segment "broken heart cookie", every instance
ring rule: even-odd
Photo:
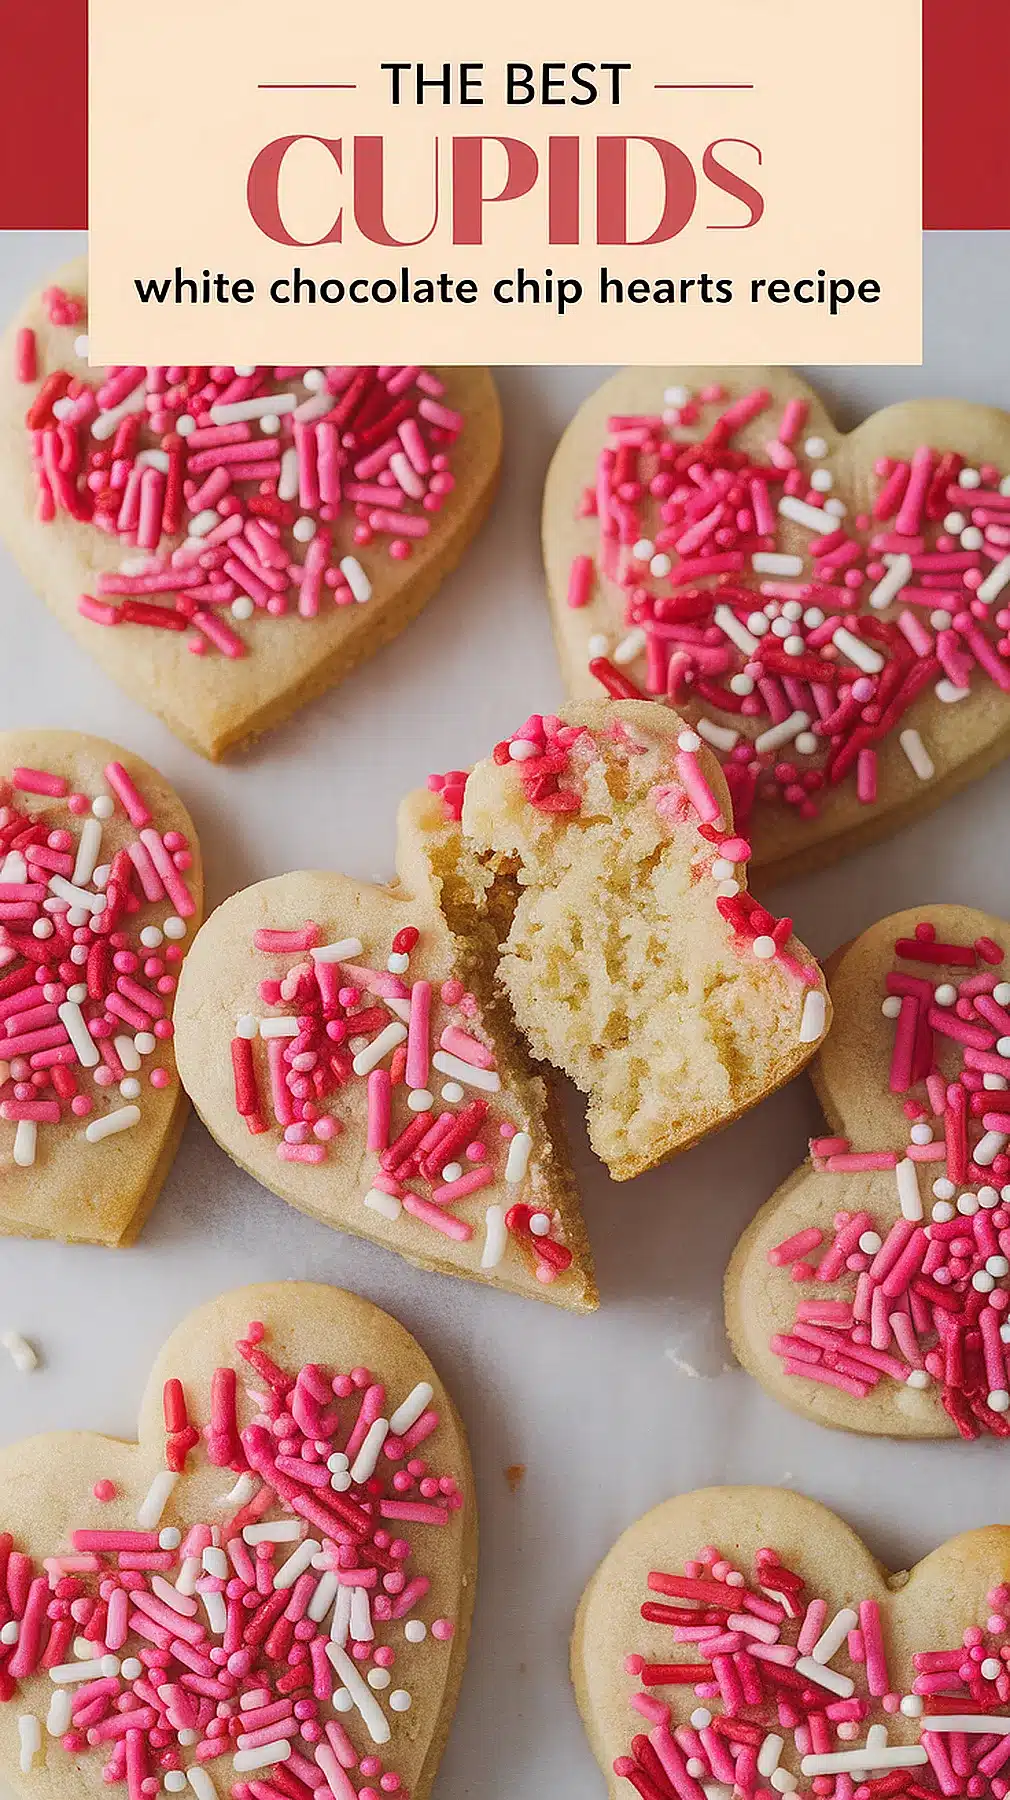
[[[400,808],[397,882],[387,889],[361,885],[338,874],[302,872],[267,880],[232,897],[213,914],[194,945],[179,993],[176,1016],[180,1075],[205,1124],[235,1161],[288,1202],[334,1226],[381,1242],[417,1264],[586,1311],[598,1304],[589,1248],[551,1090],[533,1065],[493,986],[498,927],[486,890],[489,877],[464,844],[454,812],[464,774],[446,779],[444,794],[414,793]]]
[[[536,715],[469,775],[461,817],[467,841],[497,870],[497,885],[511,896],[498,971],[516,1020],[535,1056],[565,1071],[587,1095],[591,1144],[617,1180],[629,1179],[732,1120],[799,1071],[828,1027],[821,970],[792,933],[791,921],[768,914],[745,890],[749,845],[734,827],[727,790],[716,759],[682,718],[646,703],[571,706],[558,718]]]
[[[0,529],[24,571],[77,641],[188,744],[212,760],[269,728],[338,681],[410,623],[459,559],[489,508],[500,462],[501,418],[491,374],[479,368],[118,367],[88,370],[83,260],[28,304],[0,351],[0,435],[6,477],[0,485]]]
[[[176,1151],[187,1105],[175,1071],[172,1018],[178,973],[203,909],[200,853],[191,819],[166,781],[146,763],[103,740],[61,730],[25,730],[0,733],[0,1233],[115,1245],[132,1241],[153,1204]]]
[[[950,905],[917,908],[886,918],[837,954],[828,966],[835,1024],[812,1069],[829,1134],[811,1140],[810,1157],[759,1212],[735,1249],[726,1277],[727,1324],[738,1358],[776,1398],[823,1423],[871,1433],[916,1437],[1010,1435],[1010,980],[1006,980],[1010,925],[985,913]]]
[[[77,1431],[44,1434],[0,1451],[0,1765],[6,1783],[18,1793],[69,1796],[124,1783],[129,1800],[189,1790],[200,1800],[309,1800],[315,1792],[340,1800],[427,1800],[448,1733],[465,1658],[476,1566],[476,1517],[465,1435],[450,1398],[419,1346],[395,1321],[352,1293],[293,1281],[233,1291],[197,1310],[175,1331],[160,1354],[144,1395],[136,1445]]]
[[[722,761],[738,827],[753,843],[755,866],[773,880],[811,869],[899,827],[1003,758],[1010,741],[1010,416],[994,410],[946,400],[910,401],[884,409],[843,436],[814,391],[787,369],[634,369],[619,372],[583,405],[563,437],[548,473],[543,516],[544,549],[553,620],[566,683],[572,695],[652,696],[684,711]]]
[[[924,1800],[966,1794],[974,1800],[1004,1800],[1010,1743],[1010,1528],[996,1525],[951,1539],[908,1572],[887,1574],[851,1529],[824,1507],[786,1489],[719,1487],[687,1494],[657,1507],[624,1533],[591,1580],[580,1604],[572,1645],[572,1670],[578,1705],[613,1800],[771,1800],[777,1795],[816,1795],[822,1800]]]

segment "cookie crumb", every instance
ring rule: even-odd
[[[504,1475],[510,1491],[515,1494],[521,1486],[526,1474],[526,1464],[516,1463],[505,1467]]]
[[[39,1357],[32,1345],[19,1333],[13,1330],[7,1330],[0,1333],[0,1344],[9,1354],[19,1372],[25,1373],[33,1371],[39,1366]]]

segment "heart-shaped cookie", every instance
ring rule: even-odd
[[[819,968],[785,921],[760,908],[746,891],[748,843],[735,831],[727,789],[715,757],[677,714],[639,701],[574,705],[557,718],[536,716],[469,775],[463,810],[463,831],[477,850],[494,858],[512,898],[499,972],[516,1019],[535,1055],[565,1071],[588,1095],[587,1121],[592,1145],[617,1180],[630,1179],[737,1117],[803,1068],[828,1026],[826,995]]]
[[[486,368],[352,368],[87,368],[83,259],[30,301],[0,347],[0,530],[24,571],[66,627],[115,680],[196,750],[214,760],[271,727],[339,680],[408,625],[460,558],[490,506],[500,462],[501,424],[496,390]]]
[[[548,474],[543,511],[544,550],[554,627],[569,693],[668,696],[718,752],[730,782],[737,825],[753,842],[755,867],[771,880],[806,871],[896,829],[1000,760],[1010,742],[1010,416],[946,399],[906,402],[876,413],[847,436],[838,432],[817,394],[788,369],[634,369],[616,374],[583,405],[562,438]]]
[[[657,1507],[625,1532],[594,1575],[581,1600],[572,1645],[572,1671],[580,1711],[613,1800],[769,1800],[796,1792],[838,1800],[930,1800],[939,1795],[1004,1800],[1010,1731],[1010,1527],[994,1526],[951,1539],[908,1572],[888,1575],[851,1529],[824,1507],[789,1490],[723,1486],[687,1494]]]
[[[314,1792],[338,1800],[427,1800],[449,1729],[465,1660],[476,1569],[476,1515],[465,1435],[451,1400],[420,1347],[397,1322],[352,1293],[292,1281],[235,1290],[191,1313],[164,1345],[145,1390],[136,1445],[81,1432],[46,1433],[0,1451],[0,1771],[17,1793],[65,1797],[123,1782],[130,1800],[191,1789],[197,1800],[309,1800]]]
[[[1010,1435],[1010,1054],[1010,925],[984,912],[948,905],[917,908],[885,918],[828,963],[835,1024],[811,1069],[830,1134],[811,1140],[811,1155],[756,1215],[734,1251],[726,1277],[727,1325],[739,1359],[778,1399],[822,1423],[877,1434],[918,1437]]]
[[[0,732],[0,1232],[111,1245],[132,1242],[154,1202],[176,1151],[187,1108],[175,1070],[172,1015],[179,968],[203,913],[200,851],[191,819],[169,784],[146,763],[106,741],[59,729]]]
[[[400,808],[397,882],[386,888],[364,886],[337,874],[303,871],[264,881],[230,898],[212,915],[193,947],[177,999],[176,1020],[180,1075],[203,1121],[233,1159],[285,1200],[331,1225],[379,1241],[420,1265],[586,1311],[598,1304],[590,1254],[552,1093],[534,1067],[492,984],[499,929],[494,917],[480,914],[485,878],[453,818],[465,776],[457,773],[445,789],[449,802],[432,792],[410,795]]]

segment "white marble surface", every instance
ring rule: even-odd
[[[340,1237],[287,1208],[236,1170],[193,1120],[156,1212],[137,1247],[120,1253],[5,1240],[0,1253],[0,1329],[16,1325],[40,1345],[45,1369],[23,1378],[0,1356],[0,1433],[8,1439],[45,1427],[83,1425],[130,1435],[142,1377],[162,1336],[193,1304],[228,1286],[270,1277],[306,1277],[348,1284],[394,1312],[420,1338],[454,1389],[470,1431],[477,1473],[482,1543],[478,1609],[460,1711],[435,1792],[440,1800],[584,1800],[602,1793],[567,1683],[567,1636],[581,1586],[618,1533],[645,1509],[677,1490],[720,1480],[792,1484],[834,1505],[897,1567],[951,1532],[1007,1516],[1006,1448],[880,1444],[825,1433],[776,1407],[740,1372],[722,1372],[721,1273],[736,1232],[800,1156],[817,1111],[802,1080],[716,1140],[629,1186],[613,1187],[586,1151],[577,1102],[571,1108],[584,1201],[598,1261],[603,1307],[590,1321],[411,1270],[381,1249]],[[0,551],[0,723],[62,725],[109,734],[159,765],[179,788],[204,831],[212,903],[240,885],[297,866],[338,867],[364,878],[389,872],[397,798],[429,770],[466,764],[529,711],[561,699],[541,586],[536,521],[543,470],[556,437],[600,370],[520,368],[503,372],[508,445],[502,494],[485,534],[418,624],[348,683],[262,742],[247,762],[216,768],[202,762],[118,690],[72,645]],[[1005,829],[1010,767],[1002,768],[913,831],[775,896],[819,953],[894,907],[947,898],[1009,911],[1010,861]],[[1010,240],[984,234],[926,239],[926,367],[825,371],[824,382],[846,424],[876,404],[914,393],[950,393],[1010,405],[1010,349],[1005,329]],[[0,317],[78,243],[55,232],[0,237]],[[528,1469],[519,1493],[509,1493],[503,1470],[521,1461]],[[675,1357],[712,1375],[690,1380]]]

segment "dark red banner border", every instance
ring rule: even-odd
[[[1010,230],[1010,139],[1005,122],[1010,45],[1010,0],[923,0],[923,170],[925,230]],[[84,228],[86,222],[87,0],[0,0],[0,59],[5,73],[4,104],[0,111],[0,229]],[[859,130],[858,117],[840,122],[839,130]],[[879,179],[887,185],[887,169],[882,167]]]

